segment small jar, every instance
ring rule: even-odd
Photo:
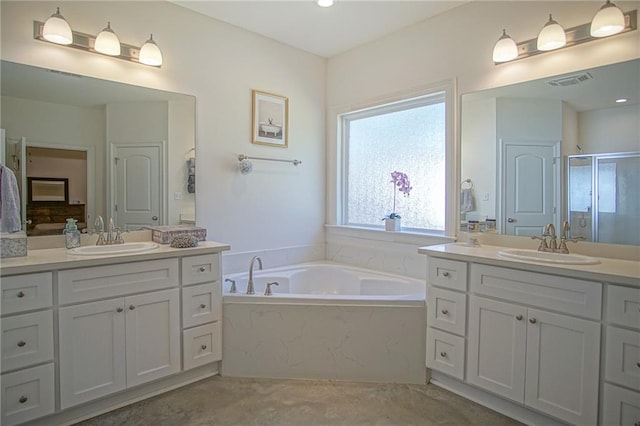
[[[494,232],[495,233],[497,229],[496,226],[496,219],[486,219],[485,226],[485,232],[490,233]]]
[[[468,223],[467,231],[470,233],[475,233],[480,231],[480,225],[479,221],[475,220],[469,220]]]

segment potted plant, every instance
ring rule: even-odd
[[[396,203],[397,193],[401,191],[405,197],[408,196],[412,188],[407,175],[402,172],[395,171],[391,173],[391,184],[392,182],[394,187],[393,196],[393,211],[382,219],[385,221],[385,231],[400,231],[401,227],[401,216],[396,213]]]

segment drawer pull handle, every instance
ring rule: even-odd
[[[529,321],[531,324],[535,324],[537,322],[536,318],[530,318]]]
[[[19,298],[23,298],[25,295],[26,294],[22,291],[20,291],[17,293],[17,297]]]
[[[203,266],[202,265],[199,269],[200,272],[205,272],[206,270],[207,269]]]
[[[19,399],[19,403],[23,404],[28,401],[28,398],[25,396],[21,396]]]
[[[449,275],[449,272],[445,271],[444,273],[443,271],[443,276],[445,277],[449,277],[450,273]]]
[[[208,345],[203,344],[202,346],[201,344],[201,349],[204,350],[206,350],[207,346]]]
[[[117,310],[118,314],[119,313],[123,312],[124,309],[122,307],[118,307]]]
[[[205,309],[206,307],[206,305],[205,304],[201,304],[200,307],[201,309]]]
[[[448,313],[449,313],[447,309],[444,309],[441,311],[443,315],[448,315]]]
[[[130,305],[129,308],[130,310],[134,310],[135,308],[135,306],[134,305]]]
[[[21,340],[21,342],[20,340],[17,344],[18,347],[24,347],[26,344],[26,342]]]
[[[440,352],[440,356],[444,358],[448,357],[447,356],[447,353],[443,351],[444,352]]]
[[[514,318],[516,318],[516,320],[520,321],[524,318],[523,317],[522,315],[518,315]]]

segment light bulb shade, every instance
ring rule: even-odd
[[[163,64],[162,54],[159,48],[153,39],[153,36],[151,35],[149,40],[147,40],[140,50],[139,57],[139,61],[144,64],[154,66],[159,66]]]
[[[503,30],[503,35],[499,39],[495,45],[493,51],[493,61],[497,63],[510,61],[518,57],[518,50],[517,46],[515,42],[512,38],[507,35],[505,30]]]
[[[625,27],[625,20],[623,12],[614,4],[607,0],[606,4],[601,7],[597,14],[593,18],[590,29],[590,33],[592,37],[604,37],[616,34],[622,31]]]
[[[560,48],[566,45],[566,34],[564,28],[555,21],[553,20],[551,15],[549,15],[549,20],[540,32],[537,39],[537,49],[541,51],[547,51]]]
[[[119,39],[115,33],[111,28],[109,22],[106,28],[103,29],[98,35],[95,40],[94,49],[98,52],[108,55],[115,56],[119,56],[121,52],[121,47]]]
[[[48,18],[43,27],[43,38],[48,41],[58,44],[67,45],[72,44],[73,38],[71,27],[61,14],[58,7],[56,12]]]

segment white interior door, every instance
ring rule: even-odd
[[[164,144],[160,143],[154,144],[128,145],[115,145],[112,151],[114,172],[113,177],[113,210],[111,214],[118,226],[131,230],[142,228],[146,226],[160,225],[164,223],[163,207],[164,199],[164,187],[163,183],[164,169]]]
[[[503,210],[501,229],[503,233],[522,236],[541,235],[547,222],[556,224],[556,204],[559,170],[555,160],[559,155],[559,141],[530,142],[502,141],[502,165],[499,169],[504,170],[502,178]]]

